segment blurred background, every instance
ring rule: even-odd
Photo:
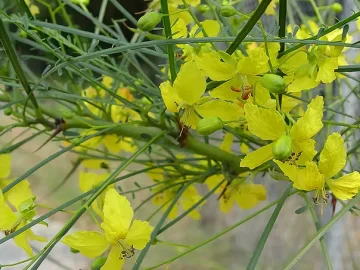
[[[195,245],[250,215],[281,196],[288,184],[272,180],[266,177],[259,177],[256,181],[265,185],[268,191],[268,198],[257,207],[247,211],[234,207],[230,213],[225,215],[219,211],[217,196],[212,196],[205,205],[201,207],[201,221],[195,221],[186,217],[158,238],[162,241],[151,248],[143,265],[144,269],[185,251],[187,246]],[[271,208],[265,212],[205,246],[177,260],[165,269],[245,269],[255,247],[274,208]],[[295,215],[296,210],[304,205],[304,200],[295,194],[287,200],[265,246],[258,269],[281,269],[317,231],[309,211]],[[60,189],[49,196],[43,197],[55,188],[73,167],[72,161],[77,158],[73,153],[66,153],[40,169],[28,178],[38,199],[38,215],[45,214],[50,208],[55,207],[82,193],[78,187],[78,169]],[[326,234],[327,243],[335,269],[353,270],[360,269],[360,234],[359,230],[360,222],[358,217],[349,213]],[[38,137],[12,153],[12,178],[21,175],[40,161],[59,150],[59,143],[51,142],[37,152],[33,152],[48,138],[44,135]],[[59,243],[40,269],[72,269],[90,269],[90,261],[79,254],[72,254],[66,246]],[[319,244],[316,244],[299,262],[294,269],[325,269]],[[34,228],[35,232],[50,239],[72,215],[66,213],[59,213],[47,220],[49,228],[39,225]],[[26,254],[14,245],[11,240],[0,246],[0,264],[7,264],[26,259]],[[0,148],[30,135],[33,131],[19,128],[0,137]],[[140,0],[118,0],[131,13],[136,17],[142,16],[137,13],[146,10],[147,2]],[[121,186],[123,191],[135,189],[134,181],[145,185],[150,184],[151,180],[143,173],[126,181]],[[76,16],[75,10],[68,10],[81,30],[94,31],[92,23],[84,17]],[[109,3],[104,22],[112,25],[112,19],[121,19],[122,15]],[[148,203],[137,212],[136,219],[147,219],[157,208]],[[136,193],[135,197],[127,196],[134,208],[151,194],[148,190]],[[86,213],[73,229],[90,229],[91,219]],[[335,1],[343,4],[345,10],[339,17],[347,16],[356,8],[352,1]],[[91,0],[88,10],[97,17],[102,0]],[[306,0],[297,2],[302,10],[311,16],[313,12],[310,4]],[[321,220],[325,224],[331,217],[331,205],[327,204]],[[259,4],[257,0],[244,2],[250,12]],[[40,72],[46,67],[44,63],[34,61],[32,67]],[[349,106],[347,113],[359,116],[359,111],[353,106]],[[1,114],[0,119],[2,125],[9,124],[11,120]],[[23,45],[17,44],[17,49],[25,52],[30,49]],[[46,20],[46,8],[41,8],[41,19]],[[162,214],[158,212],[149,222],[156,222]],[[133,34],[124,28],[124,34],[129,40]],[[203,195],[208,191],[202,186],[198,188]],[[76,210],[80,204],[75,204],[67,210]],[[34,249],[41,249],[44,245],[35,243]],[[123,269],[129,269],[134,262],[130,261]],[[322,6],[334,1],[319,1]],[[141,168],[133,165],[127,172]],[[16,266],[7,269],[21,269],[24,267]]]

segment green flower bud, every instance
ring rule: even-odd
[[[229,17],[234,16],[237,12],[235,8],[232,6],[228,5],[226,6],[222,6],[220,9],[220,14],[224,17]]]
[[[332,11],[334,11],[336,13],[341,13],[343,9],[342,5],[339,3],[333,3],[330,7]]]
[[[7,107],[4,111],[4,113],[6,116],[10,116],[11,115],[13,111],[11,107]]]
[[[271,92],[276,94],[280,94],[284,92],[285,90],[286,85],[284,80],[281,76],[274,74],[266,74],[262,77],[261,82],[262,86],[269,90]]]
[[[161,14],[160,14],[157,12],[150,12],[146,14],[139,19],[137,25],[140,30],[145,31],[149,31],[153,30],[156,26],[158,24],[159,24],[162,18]]]
[[[63,118],[66,119],[72,119],[74,117],[74,113],[71,111],[63,111],[62,114]]]
[[[284,160],[286,160],[292,153],[292,140],[290,136],[286,135],[282,135],[273,145],[273,149],[272,150],[274,158],[281,161]]]
[[[79,146],[81,142],[81,139],[78,137],[74,138],[71,140],[71,142],[72,144],[76,146]]]
[[[80,251],[76,249],[71,247],[70,249],[71,253],[75,253],[74,254],[81,252]]]
[[[197,126],[196,129],[199,134],[204,136],[209,135],[223,128],[224,125],[222,120],[218,117],[208,117],[202,119],[197,122]]]
[[[205,4],[202,4],[197,7],[197,11],[200,13],[205,13],[209,11],[210,11],[210,7],[209,6]]]
[[[100,270],[103,265],[104,265],[106,261],[106,257],[99,257],[94,260],[93,261],[91,265],[91,269],[94,270]]]

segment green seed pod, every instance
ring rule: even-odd
[[[4,111],[4,113],[6,116],[10,116],[11,115],[13,111],[11,107],[7,107]]]
[[[209,6],[205,4],[202,4],[197,7],[197,11],[200,13],[205,13],[209,11],[210,11],[210,7]]]
[[[91,265],[91,269],[94,270],[100,270],[103,265],[104,265],[106,261],[106,257],[99,257],[94,260],[93,261]]]
[[[339,3],[333,3],[330,7],[332,8],[330,9],[336,13],[341,13],[343,9],[342,5]]]
[[[161,14],[160,14],[157,12],[150,12],[146,14],[139,19],[137,25],[140,30],[145,31],[149,31],[153,30],[156,26],[158,24],[159,24],[162,18]]]
[[[198,134],[205,136],[209,135],[223,128],[224,125],[222,120],[218,117],[206,117],[208,118],[204,118],[198,121],[197,124],[196,131],[197,129]]]
[[[220,14],[224,17],[230,17],[234,16],[237,12],[235,8],[232,6],[228,5],[226,6],[222,6],[220,9]]]
[[[81,252],[79,250],[72,248],[70,248],[71,253],[75,253],[74,254]]]
[[[281,76],[274,74],[266,74],[262,77],[261,82],[262,86],[269,90],[271,92],[276,94],[280,94],[284,92],[285,90],[286,85],[284,80]]]
[[[286,135],[282,135],[273,145],[273,149],[272,150],[274,158],[281,161],[287,159],[292,153],[292,140],[290,136]]]

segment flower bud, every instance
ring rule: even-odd
[[[76,249],[71,247],[70,249],[71,253],[75,253],[74,254],[81,252],[80,251]]]
[[[77,137],[76,137],[72,139],[71,142],[73,145],[78,146],[81,144],[81,138]]]
[[[100,270],[101,268],[105,263],[106,262],[106,258],[104,257],[99,257],[94,260],[93,261],[91,265],[91,269],[94,270]]]
[[[157,12],[150,12],[146,14],[139,19],[137,25],[140,30],[145,31],[149,31],[153,30],[156,26],[158,24],[159,24],[162,18],[161,14],[160,14]]]
[[[292,140],[290,136],[286,135],[282,135],[273,145],[273,149],[272,150],[274,158],[281,161],[287,159],[292,153]]]
[[[209,6],[205,4],[202,4],[197,7],[197,11],[200,13],[204,13],[210,11],[210,7]]]
[[[223,128],[224,125],[222,120],[218,117],[209,117],[201,119],[197,122],[197,126],[196,129],[198,133],[199,134],[204,136],[209,135]]]
[[[229,17],[234,16],[237,12],[235,8],[232,6],[228,5],[226,6],[222,6],[220,9],[220,14],[224,17]]]
[[[63,111],[62,114],[63,118],[66,119],[72,119],[74,117],[74,113],[71,111]]]
[[[261,82],[262,86],[269,90],[271,92],[276,94],[280,94],[284,92],[286,87],[284,79],[280,76],[275,74],[266,74],[262,77]]]
[[[341,13],[343,9],[342,5],[339,3],[333,3],[330,7],[332,11],[334,11],[336,13]]]
[[[10,116],[12,113],[13,112],[11,107],[7,107],[4,111],[4,113],[6,116]]]

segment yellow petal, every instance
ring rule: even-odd
[[[202,28],[204,29],[209,37],[214,37],[218,35],[220,31],[220,24],[215,20],[205,20],[201,22],[201,23]],[[196,31],[198,30],[198,26],[196,25],[194,25],[191,30],[189,34],[191,37],[195,37],[195,33],[197,32],[196,37],[204,37],[202,31]]]
[[[205,183],[210,191],[211,190],[215,188],[220,182],[224,180],[224,175],[220,174],[215,174],[217,175],[212,175],[207,178],[205,182]],[[221,191],[225,188],[226,184],[226,181],[224,181],[223,184],[219,185],[221,186],[217,188],[214,193],[221,193]]]
[[[293,140],[293,152],[297,155],[301,155],[298,157],[297,164],[298,165],[305,165],[306,162],[311,161],[312,161],[317,152],[315,149],[315,141],[311,139],[310,139],[303,141]]]
[[[17,246],[21,248],[26,252],[29,257],[32,257],[33,255],[32,247],[30,245],[27,238],[27,231],[24,232],[14,237],[14,241]]]
[[[233,206],[236,201],[235,202],[235,197],[230,190],[228,190],[221,196],[219,204],[220,210],[221,211],[224,213],[228,213],[233,207]]]
[[[93,231],[79,231],[72,234],[65,236],[62,240],[63,243],[74,249],[79,250],[80,253],[90,258],[94,258],[104,253],[108,248],[110,244],[102,233]]]
[[[125,261],[125,260],[122,256],[121,251],[123,251],[124,250],[120,247],[115,245],[113,245],[110,250],[109,254],[105,263],[101,268],[101,270],[121,270]]]
[[[181,117],[180,120],[184,125],[190,128],[196,128],[197,123],[200,119],[196,112],[195,111],[195,106],[185,106],[185,108]]]
[[[112,135],[105,135],[103,139],[103,142],[106,148],[110,151],[114,153],[118,153],[122,150],[121,147],[121,141],[120,137],[114,134],[110,134]]]
[[[334,71],[337,67],[338,69],[338,61],[337,57],[333,58],[327,58],[327,57],[320,60],[318,60],[318,65],[319,69],[317,74],[316,81],[320,81],[324,83],[329,83],[333,82],[336,78],[335,71]]]
[[[229,133],[227,133],[224,137],[223,141],[220,147],[221,150],[228,152],[232,152],[231,149],[232,143],[233,145],[234,138],[235,136],[233,134]]]
[[[209,93],[211,97],[220,99],[225,100],[237,101],[242,95],[243,80],[242,80],[240,75],[236,75],[235,77],[215,88]]]
[[[82,165],[86,168],[91,169],[97,169],[106,168],[107,165],[108,167],[108,164],[106,160],[98,159],[87,159],[82,161]]]
[[[323,126],[322,120],[323,114],[323,100],[322,96],[318,96],[312,100],[304,114],[292,127],[290,133],[293,140],[305,140],[309,139],[319,132]]]
[[[236,121],[240,119],[243,115],[243,109],[236,104],[234,103],[221,100],[212,100],[196,106],[196,111],[203,117],[218,117],[222,119],[224,121]]]
[[[342,169],[343,169],[346,163],[346,150],[344,145],[344,141],[339,133],[334,133],[328,136],[323,149],[320,154],[319,165],[319,171],[323,174],[328,178],[332,177],[336,174]]]
[[[249,209],[254,207],[261,201],[266,199],[266,190],[264,186],[259,184],[240,184],[239,189],[235,198],[236,201],[240,208],[245,209]]]
[[[188,34],[188,33],[185,21],[179,18],[176,22],[174,25],[174,23],[175,21],[170,22],[172,23],[171,27],[173,35],[172,36],[173,39],[184,38],[186,38]]]
[[[249,131],[260,138],[264,140],[275,140],[285,133],[285,123],[281,115],[277,111],[268,109],[261,108],[252,104],[248,103],[244,106],[245,114],[245,118],[247,122]]]
[[[320,82],[315,80],[315,76],[310,77],[306,74],[298,74],[300,75],[296,75],[286,76],[284,77],[285,81],[288,86],[287,88],[287,92],[292,93],[300,92],[304,90],[309,90],[314,88],[318,86]]]
[[[18,209],[19,205],[26,200],[33,198],[33,195],[28,180],[24,180],[15,186],[5,194],[5,198],[17,209]]]
[[[256,150],[247,154],[244,159],[242,159],[240,163],[240,167],[247,167],[251,169],[253,169],[259,166],[269,160],[273,158],[272,150],[273,144],[274,143],[271,143]]]
[[[109,173],[96,174],[96,173],[80,171],[79,174],[79,187],[82,192],[86,192],[98,186],[106,180],[110,175]]]
[[[106,238],[110,243],[116,239],[124,239],[128,231],[134,214],[129,201],[125,197],[120,195],[115,189],[110,189],[106,192],[103,210],[104,214],[104,221],[101,226],[105,233]]]
[[[174,83],[173,87],[175,94],[180,98],[183,103],[188,105],[192,105],[199,100],[204,93],[206,88],[206,81],[202,73],[194,62],[187,62],[181,67],[177,77]]]
[[[162,97],[166,107],[170,112],[178,112],[177,104],[175,102],[175,92],[169,81],[168,81],[161,83],[159,87],[160,88]]]
[[[326,181],[331,190],[336,197],[342,200],[346,200],[350,199],[357,194],[358,194],[360,186],[360,175],[357,171],[352,173],[348,174],[341,177],[335,180],[330,179]]]
[[[211,80],[216,81],[225,81],[230,79],[235,76],[237,72],[234,66],[231,65],[222,61],[221,60],[216,54],[212,54],[208,53],[209,54],[204,54],[200,57],[195,56],[195,61],[199,68],[205,72],[206,76],[210,77]]]
[[[238,64],[237,69],[241,74],[252,75],[256,75],[263,74],[269,71],[268,56],[267,56],[264,48],[256,48],[247,52],[249,56],[243,58],[239,60]]]
[[[275,161],[276,163],[284,173],[291,180],[294,182],[294,187],[300,190],[310,191],[315,190],[321,189],[324,187],[325,181],[324,175],[321,174],[318,169],[315,162],[307,162],[304,169],[299,168],[293,165],[291,165],[277,161]]]
[[[0,157],[0,179],[4,179],[8,177],[10,175],[11,169],[11,156],[8,154],[1,154]]]
[[[12,229],[12,228],[19,218],[17,216],[6,203],[4,199],[4,197],[2,192],[0,189],[0,229],[1,231],[8,230]]]
[[[307,53],[304,51],[297,51],[294,53],[289,55],[285,55],[280,58],[279,61],[280,65],[279,67],[282,72],[288,75],[293,74],[302,66],[303,66],[309,63],[308,62]]]
[[[126,237],[125,242],[136,249],[139,250],[143,249],[149,241],[150,239],[151,234],[153,230],[153,227],[149,225],[150,224],[146,221],[135,220],[132,224]]]

